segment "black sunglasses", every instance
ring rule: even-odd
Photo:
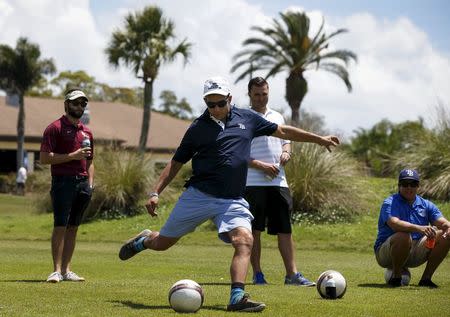
[[[207,101],[205,99],[205,102],[208,108],[215,108],[217,105],[220,108],[222,108],[226,106],[228,102],[229,95],[227,95],[226,98],[217,102]]]
[[[88,102],[84,100],[74,100],[69,102],[74,106],[81,106],[82,108],[86,108],[88,104]]]
[[[419,187],[419,183],[415,181],[413,182],[401,182],[400,181],[399,186],[407,188],[408,187],[415,188]]]

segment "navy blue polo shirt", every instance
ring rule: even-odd
[[[438,219],[443,216],[439,209],[431,202],[416,194],[416,199],[412,205],[398,193],[391,196],[384,201],[380,211],[378,226],[378,235],[374,247],[375,251],[395,232],[386,224],[390,217],[396,217],[404,221],[417,225],[426,226],[433,223]],[[417,232],[411,233],[411,235],[413,240],[419,240],[423,235]]]
[[[266,120],[252,111],[232,106],[226,120],[224,129],[211,119],[207,108],[204,113],[193,122],[185,134],[172,160],[185,164],[192,158],[193,175],[187,182],[185,187],[192,186],[203,192],[219,198],[238,198],[244,195],[251,144],[253,138],[260,136],[273,134],[279,126]]]

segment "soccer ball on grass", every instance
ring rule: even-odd
[[[199,284],[192,280],[187,279],[183,279],[178,281],[171,286],[168,296],[170,305],[176,312],[189,313],[193,313],[199,310],[203,303],[204,299],[204,295],[203,290]]]
[[[321,273],[317,281],[317,289],[322,298],[327,299],[338,299],[343,297],[346,291],[347,286],[346,281],[342,274],[336,271],[332,270],[328,270],[322,273]]]
[[[404,268],[402,272],[402,276],[401,285],[403,286],[408,286],[411,278],[411,274],[408,268]],[[392,270],[388,268],[385,270],[384,277],[387,284],[392,276]]]

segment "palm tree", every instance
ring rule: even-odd
[[[301,103],[308,90],[308,85],[303,73],[311,69],[321,69],[333,73],[343,80],[349,92],[352,88],[346,67],[351,59],[356,61],[357,57],[353,52],[346,50],[327,51],[330,39],[339,34],[347,32],[347,29],[340,29],[327,36],[323,31],[324,23],[323,19],[319,30],[313,37],[309,37],[310,20],[305,13],[291,11],[286,13],[280,13],[282,23],[274,19],[271,27],[265,28],[254,26],[252,30],[259,32],[262,37],[250,37],[243,42],[244,49],[233,57],[234,64],[230,71],[234,72],[241,67],[245,67],[243,72],[237,77],[236,82],[241,80],[252,74],[252,72],[268,70],[266,79],[286,70],[289,74],[286,80],[286,99],[292,111],[292,124],[298,124]],[[344,62],[345,66],[340,63]]]
[[[121,62],[127,66],[132,68],[136,76],[144,81],[144,99],[143,116],[141,132],[139,143],[139,150],[142,154],[146,148],[148,132],[149,130],[153,90],[153,84],[158,74],[161,64],[165,62],[172,62],[178,54],[182,55],[186,64],[190,55],[191,44],[184,40],[174,47],[169,47],[169,42],[175,37],[174,32],[174,25],[172,21],[164,18],[160,8],[153,6],[148,6],[141,11],[134,14],[128,14],[125,19],[125,29],[115,31],[112,35],[111,41],[105,51],[108,57],[109,63],[117,68]]]
[[[17,95],[19,99],[19,109],[17,125],[17,170],[23,165],[23,153],[25,126],[25,119],[24,96],[32,87],[36,85],[42,80],[44,75],[55,73],[56,68],[52,59],[40,59],[41,55],[39,45],[28,42],[28,39],[22,37],[17,40],[15,49],[7,45],[1,44],[0,47],[0,88],[11,95]]]

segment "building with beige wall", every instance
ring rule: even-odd
[[[101,102],[89,101],[89,112],[90,118],[88,126],[93,132],[96,145],[115,143],[120,147],[126,149],[137,149],[139,141],[143,109],[120,103]],[[25,140],[24,149],[27,153],[29,167],[32,168],[39,155],[40,145],[45,128],[52,122],[64,114],[64,103],[62,99],[51,99],[31,97],[25,97]],[[152,153],[153,157],[164,160],[170,158],[178,146],[184,133],[190,125],[190,121],[182,120],[152,111],[147,144],[147,152]],[[0,172],[15,171],[16,160],[18,107],[7,104],[6,97],[0,97]]]

